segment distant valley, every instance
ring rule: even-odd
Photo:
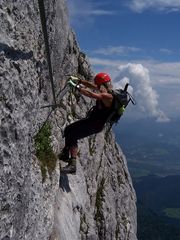
[[[170,122],[166,123],[162,123],[156,122],[152,119],[148,119],[140,120],[132,122],[122,118],[122,119],[118,126],[114,129],[116,136],[117,142],[121,145],[122,149],[128,160],[128,164],[132,177],[139,177],[154,174],[161,176],[176,175],[180,174],[180,119],[174,120]]]
[[[132,122],[127,120],[124,118],[114,130],[116,135],[116,138],[126,156],[130,173],[132,177],[137,196],[138,222],[138,240],[180,240],[180,126],[180,118],[167,123],[158,123],[151,119],[145,119]]]
[[[137,197],[138,223],[138,240],[152,240],[156,239],[161,240],[180,240],[180,175],[176,176],[158,177],[154,175],[133,179],[134,187],[136,191]]]

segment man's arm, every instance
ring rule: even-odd
[[[85,88],[86,87],[92,88],[96,90],[99,90],[97,86],[97,85],[94,84],[88,81],[84,80],[80,80],[78,84],[77,84],[70,80],[69,83],[74,87],[78,89],[80,93],[88,97],[97,99],[98,100],[112,100],[112,94],[106,93],[95,93],[91,91],[90,90]],[[84,87],[80,85],[80,84],[84,85]]]
[[[97,85],[96,85],[93,83],[86,80],[80,80],[80,83],[89,88],[96,90],[98,89]]]
[[[92,92],[87,89],[82,87],[82,88],[79,89],[80,93],[84,95],[85,96],[92,98],[94,98],[98,100],[108,99],[112,100],[112,98],[113,98],[111,94],[107,93],[96,93]]]
[[[83,87],[82,86],[79,90],[79,92],[83,95],[88,97],[93,98],[100,100],[101,99],[100,95],[102,94],[95,93],[90,91],[90,90]]]

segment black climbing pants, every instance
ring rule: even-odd
[[[105,122],[101,119],[99,119],[91,117],[87,117],[87,118],[82,119],[71,124],[66,127],[64,132],[65,142],[65,148],[76,147],[77,147],[77,144],[78,140],[84,138],[93,134],[99,133],[103,129]]]

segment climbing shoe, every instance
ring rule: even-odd
[[[68,165],[61,169],[61,173],[64,174],[76,174],[76,159],[75,158],[71,158],[70,160],[69,158],[69,162]]]
[[[68,162],[69,164],[69,149],[68,148],[64,148],[60,154],[58,156],[59,160],[61,160],[65,162]]]

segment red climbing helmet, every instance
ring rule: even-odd
[[[110,76],[106,73],[101,73],[103,72],[99,73],[95,76],[94,81],[97,86],[98,86],[104,83],[111,81],[111,80]]]

